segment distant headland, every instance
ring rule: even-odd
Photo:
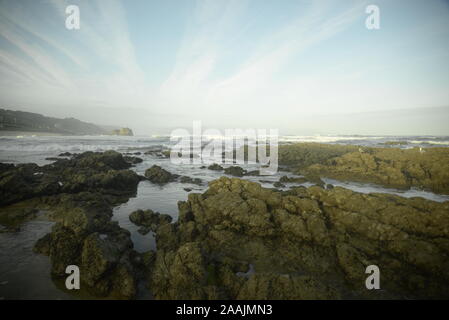
[[[11,132],[30,132],[38,134],[71,135],[110,135],[133,136],[133,131],[129,128],[123,128],[97,125],[95,124],[84,122],[74,118],[66,118],[62,119],[44,116],[40,114],[28,112],[0,109],[0,133]]]

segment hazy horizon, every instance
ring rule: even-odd
[[[0,0],[0,108],[32,112],[59,118],[71,117],[101,125],[129,126],[137,134],[165,134],[177,127],[190,128],[193,120],[202,120],[204,127],[225,128],[275,128],[286,134],[449,135],[449,4],[443,0],[421,1],[310,1],[302,0],[275,2],[237,0],[195,1],[136,1],[28,0],[20,1]],[[369,30],[365,27],[366,7],[371,3],[380,8],[380,30]],[[80,9],[80,30],[68,30],[65,26],[67,5],[78,5]]]

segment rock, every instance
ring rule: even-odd
[[[318,186],[323,187],[325,186],[325,184],[318,175],[310,174],[306,174],[305,176],[305,180],[309,182],[313,183]]]
[[[57,208],[50,217],[57,222],[53,227],[51,233],[38,240],[34,248],[35,252],[50,256],[52,274],[56,277],[66,277],[65,270],[68,265],[76,265],[80,267],[82,285],[95,295],[125,298],[132,298],[136,290],[136,268],[133,263],[133,258],[136,254],[132,249],[133,245],[128,231],[119,227],[118,224],[110,221],[112,215],[109,203],[101,200],[102,194],[93,195],[89,193],[74,195],[63,195],[59,197]]]
[[[112,151],[106,151],[102,153],[96,152],[85,152],[74,157],[72,162],[69,163],[76,167],[87,168],[89,167],[93,169],[103,170],[107,168],[116,170],[129,169],[130,165],[123,157],[120,153],[110,150]]]
[[[34,201],[24,201],[23,203],[15,204],[11,205],[1,208],[0,213],[0,224],[6,225],[7,229],[6,228],[5,232],[15,232],[20,231],[19,225],[24,222],[32,219],[36,217],[40,210],[34,207],[35,205]]]
[[[156,231],[157,253],[150,279],[151,289],[157,299],[327,299],[354,298],[372,299],[423,298],[447,298],[449,290],[449,263],[446,258],[449,247],[449,202],[439,203],[419,198],[408,199],[386,194],[361,194],[339,187],[327,190],[318,186],[293,188],[289,191],[281,192],[263,188],[258,183],[232,178],[223,177],[209,183],[209,189],[202,194],[189,193],[187,201],[178,202],[179,216],[178,222],[162,224]],[[365,268],[373,264],[379,266],[381,273],[382,290],[365,290]],[[240,272],[247,272],[250,264],[254,271],[242,277]]]
[[[259,176],[260,174],[259,170],[252,170],[254,171],[249,171],[244,174],[246,176]]]
[[[330,285],[326,285],[321,282],[318,277],[290,275],[269,274],[257,274],[250,277],[248,281],[247,280],[237,296],[237,300],[322,300],[339,299],[340,297],[337,289],[334,288]]]
[[[145,177],[150,181],[154,183],[163,184],[170,182],[176,179],[176,176],[167,171],[159,166],[155,165],[153,165],[153,166],[145,171]]]
[[[0,174],[2,174],[2,173],[10,170],[14,168],[15,167],[14,164],[4,163],[0,163]]]
[[[238,166],[233,166],[226,168],[224,171],[225,174],[228,174],[233,176],[240,177],[244,176],[246,172],[245,170]]]
[[[152,210],[138,210],[131,213],[129,217],[130,221],[139,226],[143,226],[148,228],[152,231],[155,231],[160,225],[172,222],[172,216],[165,214],[161,214],[157,212],[153,212]]]
[[[209,170],[220,171],[224,170],[225,169],[221,166],[215,163],[207,167]]]
[[[203,184],[203,181],[199,178],[193,178],[186,176],[181,176],[180,181],[182,183],[188,183],[192,184],[201,185]]]
[[[275,182],[273,185],[274,187],[279,188],[284,188],[285,186],[283,183],[279,182]]]
[[[300,168],[305,168],[311,165],[324,163],[333,158],[352,152],[358,151],[358,147],[350,145],[338,145],[315,143],[296,143],[298,144],[280,145],[278,151],[279,165],[293,167],[297,169]]]
[[[10,223],[11,227],[18,228],[18,224],[37,215],[40,209],[47,211],[48,218],[56,222],[51,232],[35,243],[34,251],[50,256],[52,276],[66,278],[65,270],[68,265],[78,265],[81,270],[83,287],[96,295],[126,298],[133,298],[136,288],[137,267],[133,261],[137,253],[133,251],[129,232],[119,227],[117,223],[111,222],[112,207],[128,200],[136,191],[140,178],[135,172],[126,169],[130,167],[121,154],[114,151],[109,151],[102,153],[87,152],[77,155],[73,155],[71,159],[60,159],[51,164],[40,167],[34,164],[23,164],[15,166],[1,166],[0,181],[1,204],[0,221]]]
[[[373,183],[388,187],[404,189],[408,189],[414,187],[439,193],[449,194],[449,148],[429,148],[424,152],[420,152],[419,148],[408,149],[386,148],[364,148],[364,152],[356,151],[346,153],[302,168],[298,171],[305,175],[325,176],[331,178],[346,181],[352,181]]]
[[[176,252],[170,252],[158,251],[156,258],[155,265],[151,280],[151,287],[154,295],[159,299],[218,299],[220,296],[215,286],[215,281],[211,274],[212,268],[208,266],[198,244],[194,243],[186,243],[179,248]]]
[[[406,141],[388,141],[383,143],[385,145],[406,145],[409,143]]]
[[[121,129],[116,129],[111,132],[112,135],[127,136],[133,136],[133,131],[129,128],[119,128]]]
[[[294,177],[282,176],[279,180],[279,182],[284,183],[297,183],[301,184],[306,182],[309,181],[305,178],[301,177]]]
[[[60,157],[69,157],[73,155],[69,152],[63,152],[65,153],[61,153],[57,156]]]
[[[145,226],[141,227],[138,230],[139,233],[143,235],[145,235],[149,233],[150,231],[151,233],[151,229],[148,227],[143,227]]]
[[[142,163],[143,161],[143,159],[136,157],[129,156],[125,156],[124,159],[127,162],[134,165],[135,164]]]

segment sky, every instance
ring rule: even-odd
[[[69,0],[0,0],[0,108],[28,111],[56,117],[72,117],[99,124],[131,127],[137,135],[167,133],[177,127],[192,127],[192,121],[202,121],[203,127],[222,129],[227,128],[274,128],[285,134],[408,134],[449,135],[449,0],[386,0],[382,1],[316,0],[249,1],[245,0]],[[66,8],[76,4],[80,10],[80,30],[66,29]],[[366,6],[376,4],[380,13],[380,29],[370,31],[365,24],[367,17]]]

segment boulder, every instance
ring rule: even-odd
[[[208,166],[207,169],[217,171],[221,171],[225,169],[221,166],[215,163],[213,164]]]
[[[164,184],[175,180],[176,178],[177,177],[166,170],[157,165],[153,165],[153,166],[145,171],[145,177],[150,181],[154,183],[160,184]]]
[[[161,214],[157,212],[153,212],[152,210],[138,210],[131,213],[129,217],[130,221],[139,226],[145,227],[154,232],[160,225],[172,222],[172,216],[165,214]]]
[[[245,175],[246,171],[242,168],[238,166],[233,166],[226,168],[224,171],[224,173],[230,175],[238,177],[241,177]]]
[[[189,193],[187,201],[178,202],[179,216],[178,222],[162,224],[156,231],[157,252],[149,283],[156,299],[348,299],[447,298],[449,290],[449,264],[447,258],[449,247],[449,202],[439,203],[419,198],[409,199],[387,194],[361,194],[339,187],[324,189],[318,186],[293,188],[284,192],[263,188],[257,183],[235,178],[223,177],[209,183],[209,189],[202,194]],[[369,264],[380,267],[382,290],[367,290],[365,286],[366,268]]]
[[[203,184],[203,181],[199,178],[193,178],[186,176],[181,176],[180,180],[178,180],[182,183],[188,183],[192,184],[201,185]]]

